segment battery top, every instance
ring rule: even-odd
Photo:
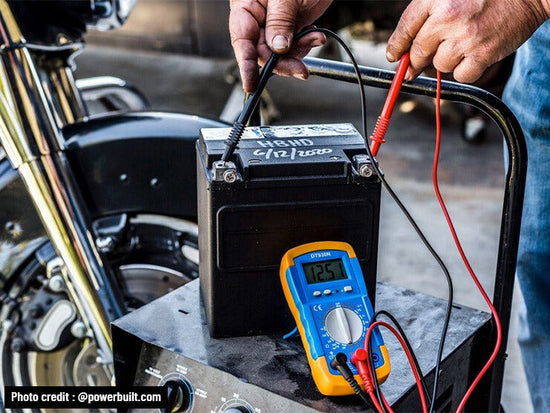
[[[233,155],[233,159],[245,181],[285,177],[289,178],[312,177],[318,176],[348,178],[350,170],[350,156],[360,153],[365,153],[365,143],[363,138],[351,123],[338,123],[336,124],[322,124],[249,127],[245,129],[238,148]],[[214,162],[220,159],[225,147],[225,141],[229,135],[231,128],[206,128],[201,130],[199,146],[207,168],[211,167]]]

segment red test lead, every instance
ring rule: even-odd
[[[370,150],[375,157],[381,144],[385,142],[384,139],[396,101],[400,92],[401,88],[410,60],[408,51],[401,58],[398,65],[397,70],[389,90],[384,106],[375,126],[374,130],[370,138],[373,141]]]

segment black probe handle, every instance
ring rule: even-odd
[[[261,71],[257,88],[250,96],[246,102],[244,107],[237,120],[234,124],[227,140],[225,141],[226,147],[222,156],[222,161],[227,162],[235,150],[239,142],[244,131],[244,128],[249,121],[260,100],[262,94],[269,79],[271,74],[276,66],[280,55],[273,52]]]

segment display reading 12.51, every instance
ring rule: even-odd
[[[336,259],[332,260],[321,261],[310,263],[306,263],[302,265],[308,284],[311,284],[336,280],[348,278],[342,259]]]

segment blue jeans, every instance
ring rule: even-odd
[[[520,322],[518,336],[532,401],[536,412],[550,412],[550,21],[546,21],[517,52],[513,72],[505,89],[503,98],[518,118],[525,135],[528,151],[528,166],[522,224],[518,255],[517,272],[518,281],[526,304],[520,310]]]

